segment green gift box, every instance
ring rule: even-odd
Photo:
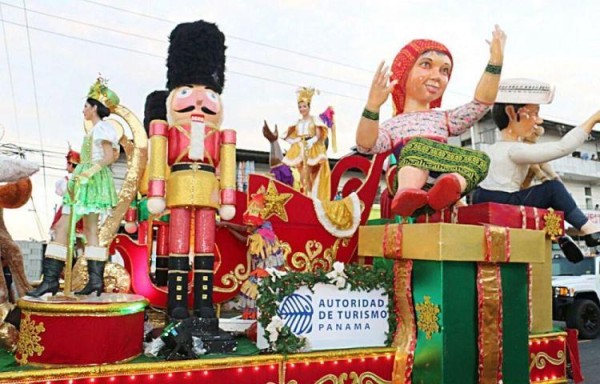
[[[528,349],[529,307],[528,288],[528,263],[544,263],[545,239],[543,231],[497,228],[495,236],[490,235],[490,229],[483,226],[438,223],[404,225],[392,224],[360,227],[359,236],[359,256],[386,256],[402,260],[412,260],[412,264],[401,261],[403,266],[412,265],[412,302],[417,333],[413,349],[414,355],[407,359],[413,383],[443,383],[452,384],[496,382],[501,378],[505,383],[525,383],[529,382]],[[383,265],[394,261],[387,259],[373,264]]]

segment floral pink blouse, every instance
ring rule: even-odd
[[[358,150],[363,153],[371,154],[382,153],[390,150],[400,143],[404,143],[414,137],[424,137],[441,142],[446,143],[449,136],[458,136],[467,130],[485,114],[490,106],[476,100],[471,101],[471,102],[448,111],[436,110],[404,113],[387,120],[380,125],[377,139],[375,145],[369,149],[358,146]]]

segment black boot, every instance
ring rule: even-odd
[[[583,260],[584,256],[582,251],[570,236],[566,235],[558,238],[558,244],[568,260],[573,263],[577,263]]]
[[[59,288],[59,278],[65,264],[65,262],[57,259],[46,257],[43,262],[43,279],[41,284],[35,289],[27,293],[28,296],[39,297],[48,292],[51,292],[53,296],[56,294]]]
[[[585,242],[588,247],[593,247],[600,246],[600,232],[593,232],[595,233],[588,234],[584,236],[584,238]]]
[[[96,296],[100,296],[104,289],[103,278],[104,273],[105,261],[89,260],[88,258],[87,262],[89,279],[85,287],[81,291],[74,293],[77,295],[89,295],[96,291]]]

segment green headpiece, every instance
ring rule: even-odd
[[[91,86],[87,96],[88,98],[92,98],[99,101],[107,107],[112,114],[115,111],[120,102],[120,100],[116,93],[115,93],[107,87],[107,80],[99,76],[95,83]]]

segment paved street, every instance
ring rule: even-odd
[[[600,338],[593,340],[580,340],[579,345],[580,357],[583,374],[585,379],[584,383],[589,384],[600,384]]]
[[[600,338],[593,340],[579,340],[579,346],[580,360],[585,384],[600,384]],[[564,328],[566,323],[555,321],[553,326],[557,327]]]

